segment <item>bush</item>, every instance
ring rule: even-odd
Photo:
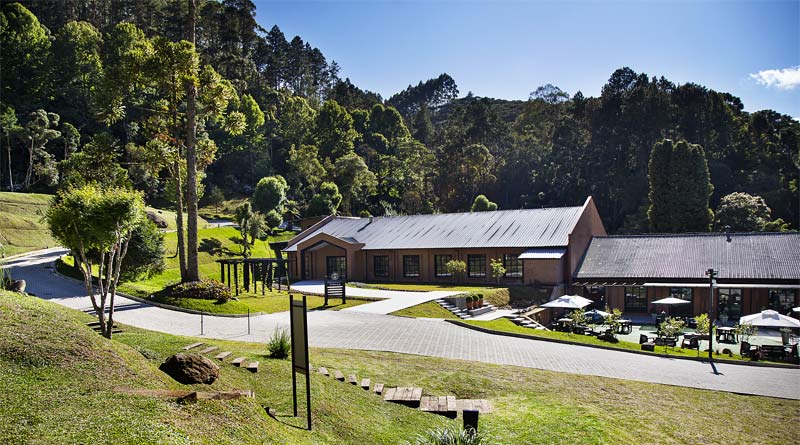
[[[267,343],[268,357],[279,359],[284,359],[288,357],[291,350],[291,339],[287,329],[285,328],[276,328]]]
[[[125,281],[131,281],[142,278],[149,278],[164,271],[165,267],[165,248],[163,234],[158,228],[156,224],[149,220],[145,220],[132,231],[127,253],[123,260],[121,268],[121,279]]]
[[[486,437],[482,434],[471,429],[467,430],[463,430],[457,427],[442,427],[444,428],[430,430],[419,436],[412,442],[407,442],[408,445],[484,445],[489,443]]]
[[[165,288],[165,293],[174,297],[181,298],[189,298],[213,300],[223,303],[228,301],[232,296],[230,289],[220,282],[215,280],[203,280],[179,284]]]

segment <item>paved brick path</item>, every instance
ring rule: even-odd
[[[309,333],[311,346],[323,347],[388,351],[527,367],[563,372],[743,393],[800,399],[800,370],[718,364],[716,375],[707,363],[641,355],[493,335],[470,330],[437,320],[415,319],[375,314],[341,311],[314,311],[309,314]],[[29,292],[72,308],[85,310],[91,306],[80,283],[57,275],[52,269],[52,262],[62,251],[51,249],[11,261],[12,274],[15,278],[27,280]],[[192,336],[200,336],[200,316],[166,310],[120,297],[115,318],[121,323],[174,334]],[[287,312],[253,317],[251,321],[251,335],[247,334],[247,319],[204,316],[205,337],[263,342],[276,327],[288,325]]]
[[[458,291],[438,291],[422,292],[398,291],[363,288],[347,286],[346,291],[347,296],[357,296],[380,299],[382,300],[343,309],[345,311],[349,311],[376,314],[387,314],[423,303],[445,297],[462,293]],[[316,280],[308,280],[292,284],[291,289],[297,292],[309,294],[324,295],[324,282]]]

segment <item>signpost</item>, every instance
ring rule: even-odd
[[[307,307],[305,294],[301,300],[295,300],[293,295],[290,293],[290,323],[292,355],[292,374],[293,396],[293,409],[295,418],[297,415],[297,373],[305,374],[306,390],[307,429],[311,431],[312,427],[311,412],[310,379],[308,352]]]
[[[712,316],[714,309],[714,287],[716,283],[715,279],[718,274],[719,273],[712,268],[711,268],[706,271],[706,274],[709,278],[709,307],[708,311],[709,321],[709,362],[713,362],[713,336],[714,320]]]

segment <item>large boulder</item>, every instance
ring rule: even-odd
[[[219,366],[207,358],[198,354],[184,353],[178,353],[168,358],[159,368],[181,384],[193,384],[197,383],[210,384],[214,382],[219,376],[220,370]]]
[[[168,227],[168,224],[166,220],[161,216],[156,213],[151,211],[147,211],[146,214],[147,218],[151,220],[158,228],[164,229]]]

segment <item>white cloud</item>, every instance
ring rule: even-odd
[[[775,87],[779,89],[790,90],[800,86],[800,66],[779,69],[762,70],[754,74],[749,74],[750,78],[754,79],[759,84],[769,87]]]

